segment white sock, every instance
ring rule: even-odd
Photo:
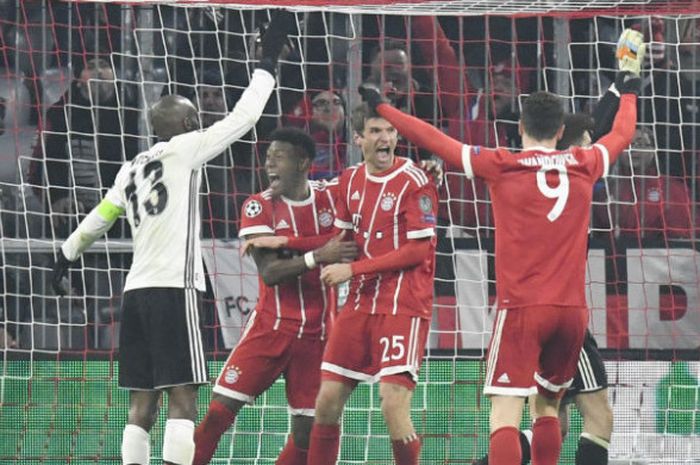
[[[194,455],[195,450],[194,435],[194,422],[184,419],[168,419],[166,423],[163,444],[163,461],[179,465],[191,465]]]
[[[133,464],[144,465],[149,465],[150,457],[150,434],[139,426],[131,424],[127,424],[124,429],[121,448],[122,460],[123,465],[129,465]]]

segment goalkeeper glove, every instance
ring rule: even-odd
[[[619,71],[616,76],[615,87],[620,94],[630,93],[634,94],[638,96],[641,90],[641,86],[642,82],[640,76],[630,72]]]
[[[59,247],[58,256],[54,263],[51,278],[51,283],[55,294],[59,296],[64,296],[68,293],[63,283],[63,280],[71,263],[65,256],[62,250]]]
[[[258,66],[263,69],[269,72],[274,76],[276,72],[279,56],[284,46],[288,40],[288,34],[297,19],[294,14],[285,10],[275,10],[271,16],[271,21],[266,30],[261,40],[262,50],[262,57]]]
[[[621,72],[629,72],[639,77],[646,50],[646,46],[642,33],[633,29],[625,29],[619,38],[616,51],[616,57],[618,61],[618,67]]]
[[[367,82],[362,84],[358,87],[358,91],[362,98],[369,106],[371,108],[376,111],[377,106],[382,103],[387,103],[390,101],[382,95],[381,91],[377,85],[373,83]]]

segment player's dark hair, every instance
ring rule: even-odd
[[[521,119],[524,131],[531,137],[536,140],[544,140],[553,138],[562,125],[564,118],[564,109],[558,96],[548,92],[540,91],[532,94],[526,98],[523,104],[522,109]]]
[[[564,122],[565,128],[562,137],[557,143],[557,150],[565,150],[572,146],[580,146],[585,132],[592,132],[594,128],[594,121],[592,117],[585,113],[567,113],[564,117]]]
[[[291,145],[295,148],[298,156],[309,159],[312,162],[316,155],[316,148],[315,141],[305,132],[297,128],[285,127],[274,130],[270,135],[270,142],[276,141],[289,143]]]
[[[352,113],[351,118],[351,123],[353,131],[359,134],[362,134],[364,130],[366,121],[371,118],[382,118],[379,114],[365,102],[355,107]]]

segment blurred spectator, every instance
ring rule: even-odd
[[[30,190],[21,189],[20,164],[26,164],[35,144],[37,134],[36,126],[31,124],[31,113],[38,105],[27,88],[31,85],[31,81],[4,68],[0,68],[0,230],[0,236],[11,237],[28,237],[27,226],[35,235],[41,227],[41,221],[34,221],[38,218],[32,214],[23,215],[29,211],[40,210],[37,199]]]
[[[346,118],[345,103],[341,93],[333,89],[325,90],[309,90],[306,95],[285,118],[285,124],[306,129],[316,142],[316,155],[310,173],[311,179],[329,179],[338,175],[346,166],[346,151],[347,147],[345,125]]]
[[[37,143],[29,175],[29,182],[37,187],[46,186],[55,235],[63,236],[69,232],[66,215],[76,210],[88,211],[95,206],[101,197],[101,191],[110,188],[123,161],[133,158],[138,150],[138,106],[133,97],[115,81],[115,75],[110,63],[102,59],[91,59],[78,71],[72,85],[59,101],[52,105],[39,129],[41,138]]]
[[[15,340],[6,330],[3,326],[0,326],[0,351],[7,349],[17,348],[17,344]]]
[[[381,85],[385,93],[398,108],[411,108],[415,98],[420,98],[420,94],[428,90],[426,85],[421,86],[418,80],[411,73],[412,67],[406,44],[396,39],[388,39],[376,47],[371,54],[369,64],[369,73],[367,81]]]
[[[594,207],[593,224],[595,229],[611,229],[611,221],[615,236],[648,239],[688,238],[692,235],[690,197],[685,183],[680,179],[660,173],[657,165],[656,144],[652,130],[648,127],[639,127],[636,131],[631,150],[622,154],[616,164],[616,176],[608,178],[608,203],[605,197],[605,189],[598,185],[595,195],[597,201],[606,203]]]
[[[413,17],[412,22],[412,35],[426,62],[435,64],[438,78],[438,97],[442,110],[443,126],[450,135],[472,145],[515,147],[519,145],[517,97],[527,83],[527,75],[512,68],[510,60],[501,59],[489,67],[487,87],[474,91],[456,53],[437,20],[431,17]],[[474,235],[477,231],[471,229],[491,226],[487,187],[483,181],[477,179],[465,184],[463,174],[458,167],[447,166],[445,170],[446,194],[439,213],[440,217],[461,228],[469,228],[468,235]]]
[[[72,63],[74,67],[78,63],[97,58],[112,59],[115,66],[118,70],[126,56],[121,53],[123,44],[122,37],[123,32],[131,35],[132,31],[124,31],[122,21],[124,14],[134,14],[125,6],[111,2],[46,2],[49,11],[42,11],[42,2],[35,3],[37,21],[42,13],[52,21],[51,29],[56,39],[59,62],[54,65],[67,66]],[[35,2],[23,2],[27,5]],[[30,11],[30,7],[24,6]]]
[[[381,42],[370,51],[369,72],[365,80],[376,84],[382,88],[394,105],[423,119],[433,121],[436,115],[431,86],[426,79],[418,79],[421,73],[419,68],[413,64],[405,41],[396,39],[386,39]],[[431,154],[423,150],[416,150],[417,157],[423,159],[429,158]],[[400,147],[404,148],[403,142]]]
[[[684,113],[681,103],[680,85],[678,69],[678,64],[674,62],[672,51],[668,46],[666,36],[671,32],[666,30],[666,23],[664,19],[652,16],[633,26],[644,33],[645,40],[649,42],[649,49],[645,63],[646,71],[642,73],[643,85],[639,107],[639,119],[643,121],[654,121],[658,145],[665,149],[658,154],[661,171],[672,176],[684,176],[686,172],[686,163],[682,156],[682,147],[689,144],[689,140],[683,142],[684,134],[680,123]],[[686,131],[686,135],[691,135]]]
[[[19,182],[18,169],[18,157],[29,154],[27,150],[31,151],[31,141],[35,134],[35,130],[30,132],[31,126],[29,122],[29,115],[33,105],[25,79],[4,68],[0,68],[0,183],[15,183]]]
[[[36,200],[21,188],[20,157],[30,156],[37,129],[29,123],[31,110],[36,104],[27,88],[28,80],[13,71],[0,67],[0,238],[27,238],[26,226],[32,229],[34,216],[27,214],[29,209],[36,209]],[[29,249],[8,246],[2,248],[0,256],[0,350],[17,347],[19,339],[19,323],[31,320],[31,308],[29,296],[32,292],[32,278],[35,274],[31,267],[41,263],[35,255],[30,258]]]

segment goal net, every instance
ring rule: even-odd
[[[624,27],[638,28],[649,42],[638,128],[631,151],[625,152],[607,180],[596,185],[592,215],[587,290],[593,334],[605,358],[615,422],[609,457],[614,464],[700,464],[700,259],[698,251],[700,44],[700,6],[691,1],[539,1],[525,0],[250,2],[0,2],[0,435],[0,464],[118,464],[129,396],[117,386],[121,291],[131,258],[130,233],[124,219],[90,249],[70,272],[70,296],[58,299],[51,290],[49,273],[56,249],[112,183],[120,165],[153,142],[145,110],[162,95],[176,92],[193,100],[206,126],[223,117],[247,86],[269,13],[264,7],[293,6],[297,21],[279,70],[279,85],[255,130],[207,165],[201,194],[203,246],[208,286],[203,318],[210,376],[216,375],[257,300],[256,266],[238,253],[239,211],[245,197],[266,187],[262,169],[267,137],[276,126],[295,126],[310,131],[318,146],[312,177],[328,178],[361,159],[349,129],[349,115],[359,100],[355,88],[366,79],[384,84],[397,105],[471,144],[517,147],[520,96],[542,89],[563,95],[569,111],[590,113],[615,76],[614,46]],[[489,402],[481,393],[495,297],[492,213],[487,189],[447,166],[441,197],[434,312],[428,346],[411,413],[423,443],[421,464],[470,463],[487,451]],[[241,413],[218,447],[213,464],[272,464],[283,446],[290,428],[282,380]],[[392,463],[391,450],[376,387],[359,386],[343,416],[340,464]],[[574,408],[560,463],[572,464],[583,420]],[[152,430],[154,461],[160,459],[164,415]],[[415,158],[431,156],[401,142],[399,153]],[[204,413],[212,391],[201,389],[199,411]]]

